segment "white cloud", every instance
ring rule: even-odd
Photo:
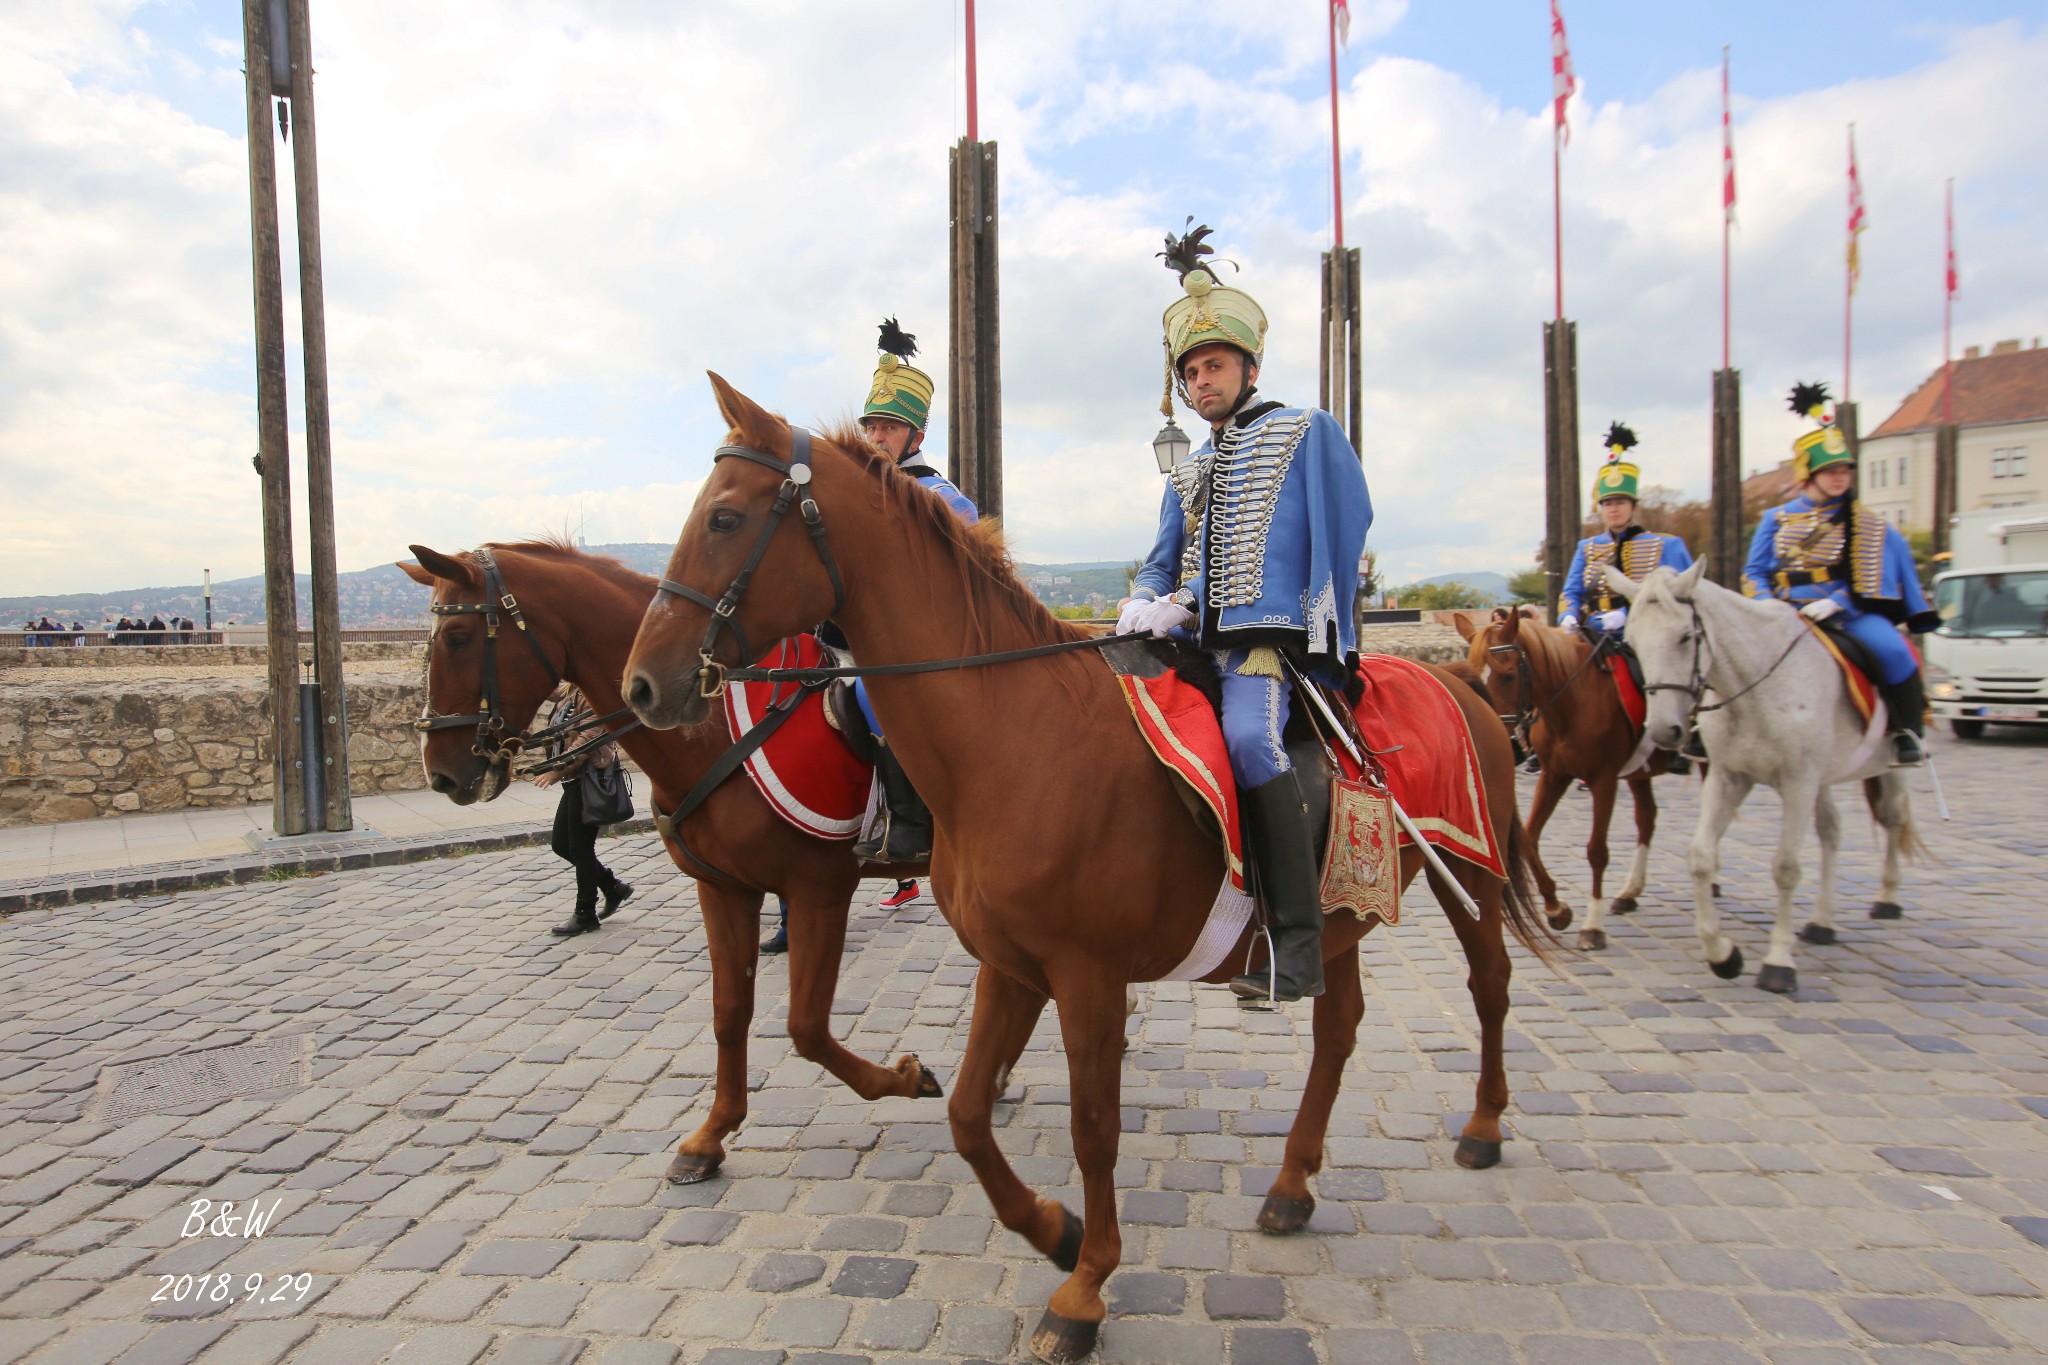
[[[321,183],[342,567],[583,522],[594,543],[673,535],[719,433],[701,371],[711,367],[797,421],[845,416],[864,388],[874,321],[891,312],[926,338],[928,364],[944,375],[946,145],[961,132],[954,30],[929,4],[691,6],[543,0],[416,6],[384,0],[316,11]],[[13,592],[120,586],[251,570],[259,560],[245,148],[160,92],[198,67],[216,90],[239,84],[234,8],[205,13],[225,33],[168,52],[132,4],[11,9],[0,22],[0,482],[59,512],[0,546],[0,576]],[[1172,288],[1149,254],[1187,212],[1211,223],[1273,318],[1266,388],[1293,401],[1313,400],[1316,273],[1327,203],[1320,0],[1288,0],[1295,24],[1246,8],[1194,29],[1148,0],[983,8],[982,126],[1001,154],[1006,487],[1012,542],[1026,558],[1131,558],[1148,543],[1158,500],[1148,443],[1158,424],[1158,315]],[[1396,575],[1523,565],[1540,530],[1540,325],[1550,306],[1548,111],[1515,109],[1445,70],[1369,53],[1406,4],[1357,4],[1344,100],[1348,237],[1365,251],[1368,467],[1380,516],[1375,535]],[[1938,360],[1940,180],[1959,177],[1965,287],[1958,342],[2039,332],[2048,279],[2038,251],[2043,123],[1986,114],[2028,107],[2048,37],[2018,25],[1967,33],[1915,71],[1737,107],[1743,223],[1736,241],[1736,363],[1745,370],[1748,462],[1772,462],[1794,430],[1776,397],[1793,380],[1839,370],[1842,126],[1855,117],[1873,218],[1858,305],[1858,397],[1886,409]],[[1566,158],[1567,308],[1580,322],[1585,459],[1610,416],[1633,421],[1658,481],[1704,488],[1708,373],[1718,360],[1718,73],[1681,75],[1639,104],[1584,104]]]

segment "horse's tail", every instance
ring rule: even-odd
[[[1913,820],[1910,801],[1901,800],[1901,821],[1893,836],[1901,855],[1909,861],[1917,861],[1931,851],[1919,834]],[[1866,802],[1874,822],[1883,827],[1884,778],[1879,777],[1864,778],[1863,786]]]
[[[1541,961],[1554,967],[1553,951],[1565,946],[1542,913],[1532,877],[1527,837],[1521,819],[1509,821],[1505,863],[1507,874],[1502,891],[1502,901],[1508,924],[1517,940]]]

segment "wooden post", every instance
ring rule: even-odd
[[[1576,384],[1576,326],[1563,318],[1544,324],[1546,523],[1544,550],[1548,621],[1554,625],[1558,618],[1558,602],[1583,524],[1579,466],[1578,416]]]
[[[1934,554],[1951,550],[1951,521],[1958,511],[1958,471],[1957,467],[1958,427],[1953,424],[1940,424],[1935,429],[1932,545]]]
[[[1745,509],[1743,504],[1740,417],[1740,370],[1724,368],[1713,373],[1713,406],[1711,466],[1710,543],[1705,548],[1709,559],[1708,574],[1712,582],[1739,592],[1742,566],[1746,558]]]
[[[951,149],[948,442],[950,476],[985,518],[1002,516],[1001,405],[999,330],[997,144],[963,138]]]
[[[291,106],[303,341],[314,659],[320,695],[318,745],[323,810],[308,811],[308,827],[337,833],[353,828],[347,745],[346,710],[338,600],[324,313],[324,299],[308,0],[289,0],[292,77]]]
[[[268,7],[265,0],[243,0],[245,39],[245,89],[251,195],[259,455],[261,461],[273,795],[273,830],[282,836],[307,831],[298,693],[298,638],[290,512],[290,469],[276,173],[272,144]]]
[[[1320,406],[1337,418],[1356,454],[1361,447],[1362,385],[1359,248],[1338,248],[1322,254],[1322,341],[1320,359]]]

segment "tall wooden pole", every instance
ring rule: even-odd
[[[1548,617],[1551,624],[1557,621],[1558,601],[1578,539],[1583,519],[1580,509],[1578,423],[1576,380],[1576,325],[1560,318],[1544,325],[1546,524],[1544,547]]]
[[[289,0],[292,72],[292,122],[303,345],[314,654],[319,694],[322,811],[308,811],[308,826],[334,832],[352,829],[345,695],[338,601],[321,242],[308,0]]]
[[[1003,508],[999,318],[997,176],[997,144],[961,139],[951,150],[951,229],[949,301],[950,329],[948,433],[950,476],[985,517],[1001,517]]]
[[[1361,445],[1362,393],[1361,261],[1358,247],[1339,247],[1322,255],[1322,329],[1320,363],[1320,406],[1337,418],[1356,454]]]
[[[271,81],[267,0],[244,0],[246,109],[250,169],[259,456],[261,462],[273,791],[273,829],[280,835],[300,834],[307,830],[298,689],[298,639],[290,513],[290,464],[276,174],[271,131]]]
[[[1724,587],[1739,591],[1741,570],[1746,554],[1740,432],[1740,371],[1725,367],[1713,375],[1713,403],[1709,562],[1708,573],[1712,581]]]

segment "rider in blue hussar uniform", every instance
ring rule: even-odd
[[[1200,226],[1160,253],[1180,278],[1183,293],[1164,312],[1168,389],[1161,408],[1171,417],[1173,392],[1211,425],[1211,438],[1167,476],[1157,536],[1118,620],[1118,632],[1186,637],[1213,655],[1222,681],[1222,727],[1237,782],[1258,889],[1273,923],[1273,998],[1290,1001],[1323,992],[1319,871],[1303,795],[1282,739],[1291,704],[1281,656],[1285,653],[1302,671],[1336,685],[1355,664],[1356,572],[1373,513],[1359,458],[1333,418],[1322,410],[1290,408],[1258,396],[1256,386],[1267,326],[1263,310],[1246,292],[1221,286],[1202,257],[1211,253]],[[1230,983],[1240,997],[1267,997],[1269,976],[1247,974]]]
[[[1636,523],[1640,469],[1623,456],[1638,443],[1633,430],[1619,421],[1612,423],[1605,439],[1610,453],[1594,483],[1595,507],[1606,529],[1598,535],[1580,540],[1560,594],[1559,626],[1568,631],[1586,630],[1598,645],[1602,637],[1619,638],[1627,617],[1627,602],[1609,591],[1600,568],[1613,563],[1638,583],[1651,570],[1661,566],[1682,572],[1694,562],[1686,544],[1678,536],[1647,531]]]
[[[1879,687],[1891,720],[1895,764],[1906,767],[1923,762],[1925,696],[1918,662],[1898,627],[1924,634],[1938,623],[1924,598],[1910,549],[1900,531],[1856,502],[1853,490],[1855,464],[1845,439],[1831,423],[1826,385],[1801,383],[1792,390],[1791,409],[1820,425],[1794,442],[1794,472],[1802,487],[1799,497],[1763,513],[1742,574],[1745,594],[1788,601],[1814,623],[1831,622],[1866,648],[1875,660]]]

